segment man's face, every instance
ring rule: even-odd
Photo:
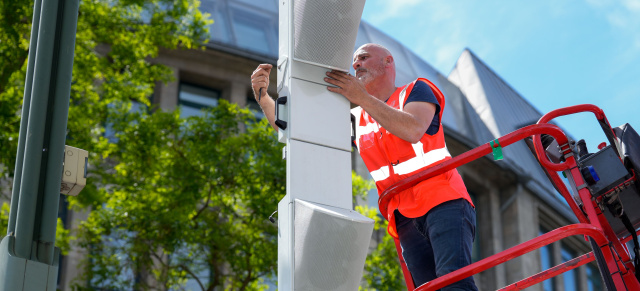
[[[377,79],[377,78],[385,74],[384,57],[381,51],[376,47],[371,47],[363,46],[357,50],[354,54],[353,65],[355,72],[356,77],[360,80],[366,85]]]

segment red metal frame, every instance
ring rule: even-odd
[[[397,249],[408,290],[435,290],[485,270],[569,236],[580,235],[594,239],[601,252],[617,290],[640,290],[640,284],[633,274],[635,270],[624,242],[629,240],[630,236],[622,240],[616,236],[586,186],[577,191],[582,204],[578,205],[556,172],[568,171],[577,186],[585,184],[565,134],[557,126],[547,123],[556,117],[583,112],[593,112],[613,147],[615,136],[602,110],[595,105],[583,104],[554,110],[541,117],[537,124],[524,127],[497,139],[499,144],[505,147],[532,135],[537,159],[578,219],[579,223],[562,227],[443,276],[415,288],[412,278],[402,258],[399,242],[395,240]],[[444,162],[424,170],[391,186],[382,193],[378,201],[381,214],[386,220],[388,203],[395,196],[420,182],[475,160],[492,152],[491,144],[487,143]],[[595,260],[592,252],[505,287],[501,290],[519,290],[538,283]],[[555,164],[547,158],[540,140],[540,134],[548,134],[555,138],[565,156],[565,162]]]
[[[530,277],[517,282],[498,290],[500,291],[513,290],[521,290],[528,287],[532,286],[545,280],[581,266],[594,261],[596,259],[592,251],[588,253],[546,270]]]

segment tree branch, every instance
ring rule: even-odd
[[[206,202],[205,203],[203,206],[192,219],[194,221],[198,218],[203,211],[207,208],[210,202],[213,190],[213,186],[211,184],[210,187]]]
[[[245,279],[243,281],[240,289],[238,290],[245,290],[252,279],[252,273],[253,269],[251,266],[250,259],[252,255],[250,252],[246,257],[247,269],[247,275]]]
[[[217,286],[220,284],[220,271],[218,267],[218,261],[216,258],[215,254],[215,250],[211,250],[210,256],[209,259],[209,263],[212,268],[214,268],[213,277],[213,281],[210,285],[207,291],[211,291]]]
[[[198,284],[201,288],[203,291],[207,290],[206,289],[200,280],[188,267],[183,264],[181,264],[178,266],[184,270],[196,280]]]

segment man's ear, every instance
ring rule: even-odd
[[[393,57],[389,55],[389,57],[388,55],[385,59],[385,66],[388,66],[393,64],[394,62],[394,61]]]

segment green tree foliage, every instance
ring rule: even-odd
[[[67,144],[85,149],[91,153],[90,164],[101,164],[103,155],[101,145],[106,124],[112,120],[128,119],[128,109],[133,100],[147,105],[153,88],[157,83],[170,80],[172,75],[169,69],[152,61],[162,49],[197,48],[208,36],[206,28],[208,23],[204,14],[198,11],[198,0],[81,0],[80,5],[77,30],[69,115]],[[0,1],[0,192],[3,197],[0,212],[0,233],[6,233],[9,205],[6,201],[10,198],[12,180],[15,163],[30,37],[34,2],[26,0]],[[89,179],[90,186],[83,191],[82,201],[75,201],[76,205],[84,206],[97,204],[96,179]],[[58,221],[56,245],[65,253],[69,245],[69,231]]]
[[[96,161],[100,156],[95,147],[96,141],[104,132],[104,125],[108,118],[118,118],[127,112],[130,101],[136,101],[148,105],[155,83],[170,80],[172,75],[167,67],[151,62],[161,49],[196,48],[208,37],[206,27],[208,22],[198,8],[199,2],[195,0],[82,0],[80,4],[77,29],[68,128],[69,135],[68,144],[86,149],[93,153],[92,162]],[[25,0],[0,1],[0,105],[0,162],[11,177],[14,169],[20,118],[20,107],[22,103],[34,2]]]
[[[28,55],[29,37],[31,25],[32,9],[33,4],[29,4],[29,1],[0,1],[0,177],[5,179],[12,175],[15,158],[20,117],[20,105],[22,101],[22,92],[24,85],[27,55]]]
[[[219,104],[201,116],[181,118],[178,112],[136,113],[132,120],[123,120],[115,124],[117,142],[101,144],[111,163],[103,163],[96,173],[108,187],[99,188],[100,203],[96,204],[87,221],[83,223],[80,238],[81,245],[89,251],[90,256],[84,276],[91,284],[90,288],[122,289],[179,288],[188,279],[202,290],[221,288],[232,290],[259,290],[263,288],[262,279],[275,276],[277,257],[277,226],[267,219],[277,207],[277,203],[285,194],[285,165],[273,131],[266,122],[251,122],[254,118],[251,112],[222,100]],[[248,124],[243,131],[237,124]],[[145,275],[143,280],[135,280],[139,275]]]

